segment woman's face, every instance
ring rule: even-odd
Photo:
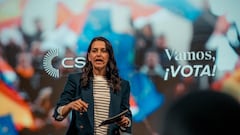
[[[108,52],[104,41],[94,41],[92,44],[90,52],[88,54],[88,59],[91,63],[93,67],[93,70],[106,70],[107,64],[109,60],[109,54]]]

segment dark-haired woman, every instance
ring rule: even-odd
[[[131,127],[132,115],[129,106],[130,87],[129,82],[120,78],[119,75],[114,56],[113,49],[111,44],[106,38],[102,37],[94,37],[89,46],[87,54],[86,64],[83,68],[81,73],[70,74],[66,83],[64,89],[56,106],[53,117],[59,121],[63,120],[70,112],[72,112],[70,125],[66,135],[111,135],[120,134],[120,131],[126,132],[131,134]],[[127,109],[129,110],[127,114],[122,117],[120,121],[114,124],[103,126],[99,126],[100,122],[121,112]]]

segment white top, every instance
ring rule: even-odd
[[[106,77],[102,76],[94,76],[93,81],[93,88],[94,106],[94,135],[106,135],[108,130],[108,125],[99,127],[98,126],[102,121],[107,119],[109,116],[110,97],[110,89],[108,85],[108,83]]]

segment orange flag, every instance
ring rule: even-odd
[[[1,80],[0,81],[0,107],[1,105],[0,112],[0,116],[6,115],[9,114],[12,116],[14,123],[18,130],[20,130],[25,127],[28,128],[34,128],[34,122],[32,114],[30,107],[20,96],[14,89],[10,87]]]

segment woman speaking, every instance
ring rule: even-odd
[[[59,121],[63,120],[71,111],[71,120],[69,128],[66,134],[69,135],[115,135],[120,134],[120,131],[132,134],[131,133],[132,124],[132,115],[129,106],[130,87],[129,82],[120,78],[116,64],[116,61],[114,57],[113,49],[111,44],[106,38],[102,37],[94,37],[89,46],[86,59],[86,64],[83,68],[81,73],[70,74],[66,83],[64,89],[56,106],[53,117]],[[101,122],[107,119],[120,113],[126,109],[130,110],[126,114],[122,116],[120,120],[116,123],[102,126],[99,126]]]

